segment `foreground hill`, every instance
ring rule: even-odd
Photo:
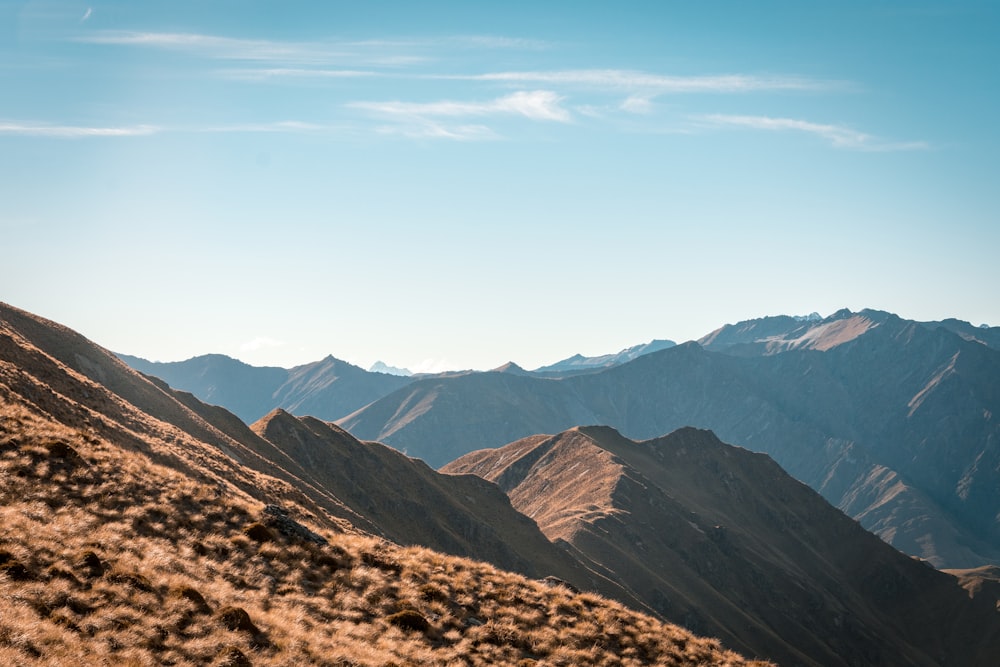
[[[743,665],[744,659],[707,640],[593,594],[528,579],[484,563],[414,546],[404,547],[371,534],[404,530],[376,525],[380,513],[360,514],[350,493],[342,498],[320,486],[324,447],[361,445],[333,427],[276,413],[254,427],[277,445],[247,428],[235,416],[142,377],[101,348],[60,326],[0,303],[0,609],[0,664],[174,664],[261,665],[516,664]],[[493,486],[467,478],[450,478],[462,492]],[[368,486],[370,503],[384,502],[383,488],[399,478]],[[481,534],[487,530],[459,515],[454,525]],[[450,537],[461,548],[481,541],[475,534]],[[307,445],[315,459],[299,462],[295,443]],[[408,481],[401,488],[423,493],[419,482]],[[517,527],[524,532],[530,526],[521,516]]]
[[[781,326],[808,327],[806,334],[785,340],[778,351],[741,355],[709,351],[692,342],[647,355],[602,372],[550,380],[493,373],[418,380],[337,422],[359,438],[382,441],[438,467],[476,448],[495,447],[535,433],[557,433],[579,423],[608,424],[631,438],[652,438],[686,425],[711,429],[726,441],[767,453],[789,472],[901,550],[925,558],[937,566],[967,568],[1000,561],[1000,371],[1000,351],[944,328],[906,321],[888,314],[843,312],[825,320],[802,323],[789,317]],[[767,326],[754,336],[776,336]]]
[[[609,570],[666,618],[682,620],[687,627],[722,638],[725,643],[748,653],[768,656],[784,664],[835,665],[888,664],[929,665],[985,665],[1000,662],[1000,618],[991,599],[971,601],[952,577],[899,553],[824,501],[820,496],[786,474],[768,457],[723,444],[710,432],[687,428],[654,440],[634,443],[608,427],[575,428],[555,436],[534,436],[497,449],[471,453],[443,468],[447,472],[475,473],[499,484],[519,510],[534,518],[550,540],[564,541],[595,568]]]
[[[279,407],[297,414],[317,415],[332,420],[346,415],[410,382],[408,377],[364,370],[347,362],[329,356],[319,361],[288,369],[273,367],[255,367],[223,355],[205,355],[178,362],[151,362],[137,357],[121,354],[120,358],[140,372],[160,378],[176,389],[192,393],[204,402],[222,406],[239,416],[245,423],[251,423]]]

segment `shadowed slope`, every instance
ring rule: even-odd
[[[310,471],[310,477],[317,485],[334,493],[338,499],[375,525],[381,535],[401,544],[419,544],[447,553],[486,560],[503,568],[537,578],[552,575],[573,583],[581,589],[595,590],[642,609],[643,603],[612,582],[582,567],[577,561],[546,539],[535,523],[514,509],[506,495],[495,486],[474,475],[455,476],[438,473],[420,461],[408,458],[396,450],[377,443],[362,443],[337,426],[309,417],[297,418],[282,410],[277,410],[252,426],[253,430]]]
[[[729,645],[788,664],[843,665],[882,664],[991,664],[1000,658],[1000,619],[992,605],[970,600],[953,579],[900,554],[864,530],[783,471],[767,457],[722,444],[710,433],[686,428],[659,439],[636,443],[605,427],[585,427],[550,437],[533,437],[498,449],[472,453],[446,466],[444,471],[478,473],[507,491],[515,507],[534,518],[548,537],[569,542],[580,555],[624,582],[667,618],[722,638]]]

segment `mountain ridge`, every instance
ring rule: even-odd
[[[566,541],[582,556],[618,570],[627,585],[668,618],[682,619],[685,625],[719,636],[729,645],[788,664],[833,665],[898,663],[915,664],[988,664],[1000,647],[972,646],[964,657],[953,652],[966,640],[961,622],[949,628],[950,640],[928,639],[921,627],[932,628],[942,621],[924,607],[926,597],[942,607],[963,608],[967,597],[955,588],[955,579],[900,554],[822,500],[819,495],[786,474],[766,455],[726,445],[709,431],[686,427],[652,440],[635,442],[606,426],[573,427],[554,436],[535,436],[497,449],[474,452],[446,466],[443,471],[474,472],[496,482],[524,514],[534,517],[549,539]],[[978,604],[974,616],[987,628],[994,619],[988,599]],[[898,642],[914,647],[912,654],[889,656],[883,646]],[[753,592],[758,590],[771,591],[763,600]]]

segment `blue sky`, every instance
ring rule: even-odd
[[[109,349],[162,361],[219,351],[255,364],[291,366],[331,354],[366,367],[376,360],[417,369],[491,368],[511,359],[530,369],[576,353],[601,354],[656,338],[692,340],[727,322],[766,315],[874,307],[922,320],[952,317],[1000,326],[1000,131],[1000,7],[992,2],[363,2],[5,2],[0,4],[0,299],[71,326]]]

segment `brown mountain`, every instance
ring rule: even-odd
[[[581,423],[609,424],[631,438],[651,438],[687,425],[711,429],[726,441],[767,453],[789,472],[901,550],[943,567],[973,567],[1000,561],[1000,355],[1000,351],[958,335],[943,326],[934,327],[871,311],[855,315],[845,311],[825,320],[803,323],[788,317],[745,325],[752,333],[720,333],[705,345],[721,346],[728,339],[724,352],[711,352],[692,342],[647,355],[602,372],[555,379],[488,373],[419,380],[337,422],[358,437],[382,441],[438,467],[474,449],[497,446],[536,433],[556,433]],[[780,332],[795,327],[794,335]]]
[[[1000,620],[993,600],[969,598],[952,577],[899,553],[824,501],[820,496],[786,474],[769,457],[723,444],[710,432],[687,428],[651,441],[633,442],[607,427],[575,428],[555,436],[534,436],[497,449],[474,452],[446,466],[444,471],[479,474],[504,488],[517,508],[535,520],[549,539],[565,542],[584,562],[613,574],[665,617],[721,638],[729,646],[788,665],[974,665],[996,664],[1000,657]]]
[[[237,417],[142,377],[101,348],[60,326],[0,303],[0,609],[0,664],[257,665],[324,664],[373,667],[391,664],[599,664],[743,665],[745,660],[710,641],[590,593],[576,594],[566,585],[529,580],[487,564],[414,546],[404,547],[367,533],[381,513],[377,507],[366,518],[349,507],[358,500],[347,490],[344,503],[314,481],[330,478],[328,448],[365,448],[335,428],[277,413],[256,426],[278,446],[247,429]],[[482,516],[495,513],[493,530],[500,536],[509,502],[494,486],[469,478],[446,478],[429,471],[425,481],[449,479]],[[452,536],[453,544],[492,543],[500,557],[517,553],[518,544],[530,544],[530,534],[503,553],[484,526],[474,527],[455,508],[446,508],[457,529],[471,534]],[[357,450],[356,482],[385,454],[389,463],[403,458],[387,448],[371,447],[375,454]],[[395,509],[388,479],[369,479],[369,503]],[[398,489],[423,494],[422,483],[404,479],[411,472],[401,462],[392,469]],[[432,513],[424,509],[408,520],[417,525]],[[517,514],[519,534],[534,526]],[[431,535],[435,527],[411,529]],[[303,443],[320,451],[298,450]],[[449,503],[444,491],[435,499]]]
[[[451,554],[476,558],[534,577],[553,575],[589,590],[598,590],[641,608],[643,604],[609,581],[585,569],[546,539],[533,523],[514,510],[503,492],[477,478],[447,477],[379,443],[362,443],[338,427],[309,417],[297,418],[279,409],[253,425],[252,429],[226,410],[202,403],[189,394],[173,390],[160,381],[142,376],[104,349],[69,329],[0,303],[0,319],[7,333],[0,341],[0,360],[7,360],[28,377],[45,379],[44,388],[37,381],[18,388],[69,425],[106,426],[118,438],[130,437],[145,451],[142,434],[176,430],[176,444],[155,454],[175,467],[189,467],[193,451],[200,466],[208,465],[213,477],[234,483],[264,502],[257,473],[283,481],[281,493],[346,525],[407,545],[420,545]]]
[[[601,592],[641,609],[644,603],[610,579],[586,568],[564,551],[552,544],[531,520],[513,509],[507,496],[495,486],[475,476],[447,476],[380,443],[362,443],[337,426],[311,417],[296,417],[279,409],[251,426],[252,430],[308,470],[306,479],[314,486],[333,492],[337,499],[367,521],[368,530],[399,544],[428,546],[442,552],[485,560],[503,568],[537,578],[554,576],[574,583],[577,587]]]

